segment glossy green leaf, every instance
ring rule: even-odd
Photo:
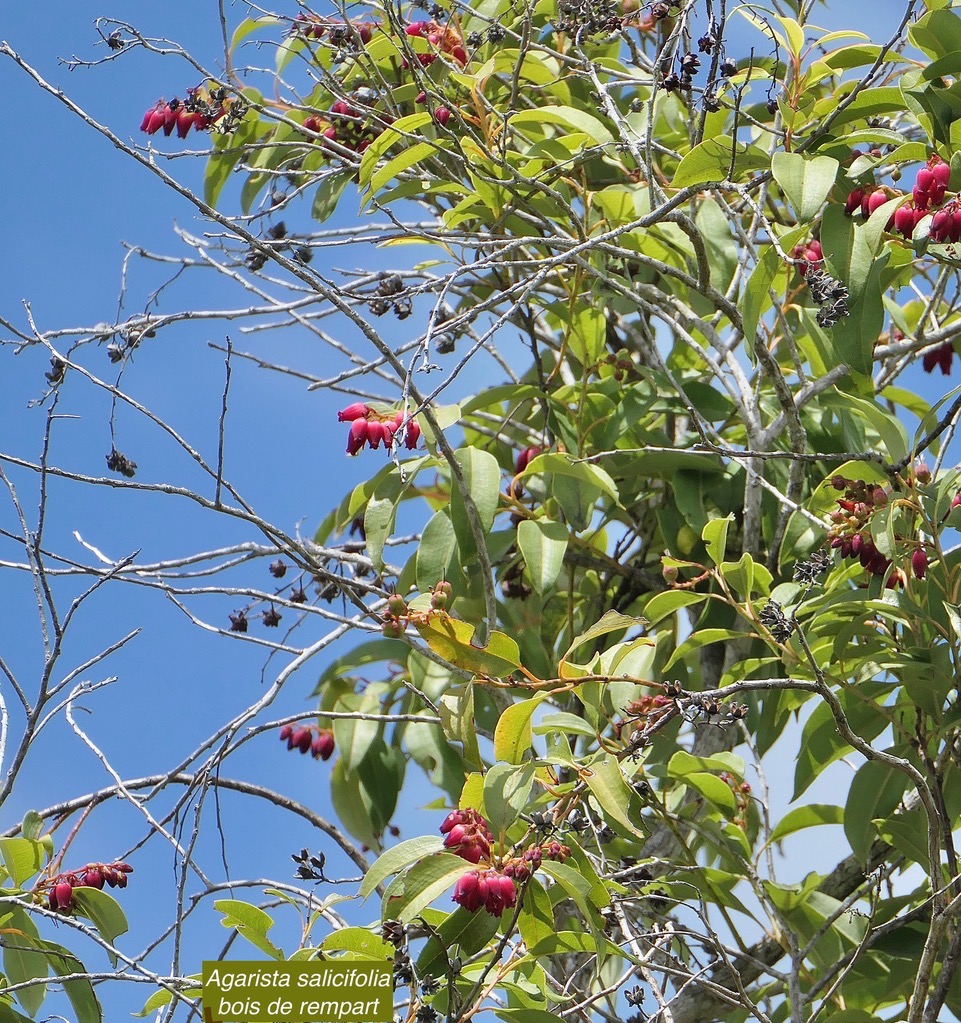
[[[835,159],[826,156],[812,157],[797,153],[779,152],[772,157],[772,174],[791,204],[799,222],[805,223],[813,221],[834,185],[840,165]]]
[[[605,145],[612,144],[614,140],[609,130],[600,119],[582,109],[568,106],[546,104],[535,109],[525,110],[512,114],[509,122],[512,127],[523,126],[534,126],[541,130],[547,125],[556,125],[566,129],[583,132],[597,145]]]
[[[484,778],[483,799],[487,819],[496,838],[503,835],[526,808],[533,788],[535,776],[535,767],[531,762],[518,766],[507,763],[498,763],[488,770]]]
[[[3,866],[15,887],[20,887],[42,870],[45,860],[44,848],[41,842],[24,838],[0,838],[0,857],[2,857]]]
[[[728,517],[711,519],[702,529],[701,534],[707,548],[708,553],[714,564],[719,566],[723,561],[725,556],[727,536],[730,525],[733,520],[733,515]]]
[[[14,905],[10,916],[3,925],[2,940],[2,959],[4,972],[9,984],[19,984],[48,977],[49,965],[35,926],[21,907]],[[23,1009],[32,1016],[36,1015],[45,999],[46,984],[37,984],[17,990],[15,994]]]
[[[484,767],[477,741],[477,726],[475,720],[473,683],[467,683],[453,688],[442,696],[438,707],[445,735],[451,742],[456,741],[462,744],[465,759],[472,767],[479,769]]]
[[[629,817],[627,811],[632,802],[632,791],[626,781],[616,758],[608,754],[604,754],[582,767],[579,772],[581,780],[586,783],[592,795],[608,819],[629,833],[642,838],[648,837]]]
[[[402,871],[414,863],[443,849],[442,838],[431,835],[411,839],[403,842],[382,853],[366,873],[360,887],[359,893],[362,898],[366,899],[384,879]]]
[[[425,527],[416,554],[416,577],[418,590],[426,592],[432,589],[436,583],[448,577],[451,561],[456,549],[456,539],[453,524],[447,510],[439,510],[433,514]]]
[[[409,870],[390,885],[384,898],[383,919],[397,919],[405,923],[412,921],[435,899],[454,886],[459,877],[475,869],[474,865],[455,855],[442,852],[419,861]]]
[[[324,940],[322,946],[325,952],[334,951],[349,951],[367,959],[393,959],[395,948],[378,934],[366,928],[353,926],[332,931]]]
[[[542,520],[525,520],[518,524],[517,535],[517,543],[524,558],[528,574],[537,593],[544,593],[554,585],[563,565],[569,538],[568,531],[562,523]]]
[[[335,211],[348,185],[353,179],[354,175],[352,171],[341,171],[334,174],[324,176],[317,186],[315,191],[311,209],[311,215],[313,219],[321,223],[326,221]]]
[[[420,976],[429,975],[443,977],[447,975],[449,958],[459,954],[463,957],[471,956],[479,952],[496,933],[499,925],[498,919],[492,915],[481,911],[472,913],[458,906],[455,911],[445,918],[428,939],[417,958],[417,969]]]
[[[42,945],[51,968],[56,975],[61,978],[73,975],[74,979],[61,981],[75,1015],[75,1023],[101,1023],[104,1015],[91,982],[85,978],[75,976],[87,972],[83,964],[72,952],[60,945],[45,940]]]
[[[532,737],[531,719],[547,694],[538,694],[531,698],[513,704],[505,709],[498,720],[494,735],[494,753],[497,760],[512,764],[521,764],[531,749]]]
[[[225,927],[236,930],[259,950],[275,960],[284,960],[284,953],[272,943],[267,936],[267,932],[273,927],[274,921],[270,915],[255,905],[235,899],[221,899],[214,902],[214,908],[224,915],[220,922]]]
[[[474,626],[441,612],[431,614],[426,622],[417,622],[416,627],[423,638],[434,651],[455,666],[477,674],[495,677],[508,676],[521,666],[519,647],[515,641],[503,633],[493,632],[486,648],[475,647],[472,642],[476,630]]]
[[[540,880],[535,875],[525,887],[517,926],[525,943],[531,951],[540,942],[552,936],[555,931],[555,924],[551,901]]]
[[[750,171],[767,169],[770,158],[758,146],[735,141],[727,135],[706,139],[694,147],[679,163],[672,182],[673,188],[685,188],[693,185],[741,179]]]
[[[99,933],[108,943],[115,944],[117,937],[128,931],[128,923],[123,910],[117,901],[108,893],[91,887],[77,887],[72,891],[77,912],[86,917],[92,922]],[[116,965],[116,957],[108,952],[113,965]]]
[[[778,842],[790,835],[807,828],[825,825],[835,825],[844,823],[844,809],[838,806],[826,804],[808,804],[789,811],[777,824],[771,834],[770,842]]]

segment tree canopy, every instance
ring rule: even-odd
[[[871,39],[862,11],[842,10],[850,29],[824,29],[816,2],[544,0],[390,1],[327,11],[220,13],[224,42],[198,54],[118,20],[98,20],[99,47],[69,66],[90,75],[143,54],[171,66],[170,90],[134,124],[101,123],[5,42],[0,54],[183,200],[185,257],[129,250],[167,275],[135,314],[127,296],[113,322],[51,327],[0,308],[4,360],[37,354],[48,368],[34,386],[34,447],[1,446],[3,572],[27,581],[42,633],[36,664],[1,655],[3,802],[17,806],[40,730],[61,720],[103,765],[98,789],[58,791],[0,837],[1,1021],[46,1018],[48,988],[60,985],[80,1023],[103,1019],[120,984],[133,982],[141,1014],[168,1021],[198,1013],[201,959],[380,960],[392,963],[398,1020],[461,1023],[481,1014],[510,1023],[601,1020],[930,1023],[961,1012],[961,868],[958,863],[961,618],[961,474],[949,460],[961,399],[947,389],[960,335],[961,16],[949,0],[906,3],[892,37]],[[75,657],[83,610],[135,585],[183,613],[184,641],[244,644],[246,672],[263,683],[184,756],[172,747],[159,773],[77,715],[125,692],[109,663],[134,636]],[[319,395],[326,421],[290,424],[278,392],[266,392],[259,414],[306,440],[325,466],[322,499],[308,528],[268,515],[230,477],[229,448],[253,399],[234,389],[269,372]],[[184,501],[232,538],[209,546],[175,534],[163,556],[57,549],[43,530],[82,491],[110,507],[133,494],[162,508]],[[207,395],[219,428],[197,441],[140,397],[151,365],[173,357],[169,339],[202,322],[224,362],[223,386]],[[239,882],[229,864],[253,833],[222,824],[220,805],[237,798],[251,824],[269,803],[274,834],[290,829],[292,859],[270,860]],[[262,758],[311,757],[332,811],[232,770],[253,744]],[[57,442],[61,420],[81,408],[106,417],[112,443],[103,463]],[[163,923],[127,920],[127,883],[174,895]],[[179,476],[123,440],[145,424],[186,457]],[[799,869],[782,844],[813,828],[809,841],[838,848],[834,869]],[[107,813],[137,822],[138,837],[113,849]],[[823,803],[811,791],[842,760],[850,769]],[[210,305],[199,287],[180,305],[179,279],[216,280]],[[788,800],[771,788],[787,757],[794,786]],[[227,927],[227,947],[204,937],[200,917]],[[304,822],[320,833],[301,850]]]

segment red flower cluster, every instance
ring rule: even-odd
[[[518,882],[522,883],[530,877],[533,871],[539,867],[543,859],[553,860],[559,862],[564,862],[571,854],[570,847],[553,840],[545,845],[533,845],[526,849],[521,857],[508,860],[503,867],[503,873]]]
[[[922,361],[923,370],[930,374],[936,366],[940,367],[942,375],[950,375],[955,350],[952,342],[948,341],[936,347],[928,350],[924,355]]]
[[[863,568],[873,575],[885,576],[893,562],[878,550],[871,536],[869,525],[875,510],[886,505],[888,498],[887,492],[881,487],[858,480],[849,480],[836,475],[831,481],[834,489],[846,492],[844,497],[838,499],[839,510],[832,513],[831,518],[835,524],[829,534],[831,547],[839,550],[841,558],[857,558]],[[911,570],[916,578],[923,579],[928,565],[927,555],[923,547],[918,547],[911,556]],[[893,588],[906,582],[905,572],[896,567],[887,578],[886,587]],[[930,471],[922,464],[915,468],[910,482],[927,483],[930,479]]]
[[[218,89],[212,95],[206,88],[187,89],[187,98],[181,102],[177,97],[167,102],[159,100],[157,104],[146,112],[141,123],[141,130],[149,135],[153,135],[162,129],[166,136],[170,136],[175,127],[179,138],[184,139],[192,128],[200,131],[205,130],[225,115],[228,108],[228,98]]]
[[[486,820],[473,808],[455,810],[448,815],[440,827],[441,834],[445,835],[444,847],[470,862],[476,864],[482,860],[489,861],[491,853],[490,844],[493,840],[493,835]]]
[[[404,422],[405,416],[403,411],[385,414],[378,413],[366,403],[354,403],[338,412],[338,421],[351,423],[350,432],[346,451],[350,455],[356,454],[367,444],[373,449],[378,448],[383,440],[385,449],[389,450],[393,445],[397,434]],[[413,418],[407,420],[404,436],[405,447],[409,450],[414,450],[417,446],[421,433],[420,427]]]
[[[335,747],[334,736],[330,730],[316,728],[316,726],[296,726],[289,724],[282,727],[279,734],[281,741],[286,741],[288,750],[299,749],[302,755],[310,752],[315,759],[328,760],[333,754]]]
[[[467,62],[467,54],[461,33],[451,25],[441,25],[434,20],[410,22],[404,30],[408,36],[426,39],[434,47],[442,53],[450,55],[463,67]],[[419,53],[416,58],[423,67],[429,66],[436,59],[437,53]],[[405,58],[403,65],[406,69],[409,65]]]
[[[133,871],[133,867],[126,862],[117,861],[110,863],[90,863],[74,871],[62,872],[44,884],[48,891],[48,903],[51,910],[67,914],[71,910],[73,903],[73,889],[81,887],[104,888],[105,884],[111,887],[125,888],[127,884],[127,875]]]
[[[909,239],[919,223],[932,207],[938,207],[943,203],[946,189],[950,178],[950,166],[936,154],[932,154],[925,165],[918,171],[910,200],[900,206],[889,220],[885,229],[896,232]],[[851,215],[859,208],[865,219],[887,201],[904,193],[881,187],[869,186],[852,190],[847,196],[844,207],[845,214]],[[961,241],[961,213],[955,200],[934,212],[929,235],[932,241],[941,243]]]
[[[505,909],[512,909],[517,903],[517,889],[513,880],[505,874],[493,869],[484,869],[466,873],[457,882],[453,896],[455,902],[471,912],[475,912],[482,907],[490,914],[499,918]]]
[[[795,258],[802,260],[798,265],[798,269],[802,276],[806,276],[809,270],[817,268],[823,260],[823,253],[820,241],[815,239],[807,243],[803,243],[796,246],[792,253]]]
[[[332,105],[330,111],[330,122],[325,122],[314,116],[305,119],[304,127],[322,134],[327,138],[359,154],[363,153],[380,133],[393,122],[393,118],[383,114],[371,115],[370,111],[363,111],[344,100],[336,100]]]

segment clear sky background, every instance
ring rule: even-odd
[[[125,243],[159,253],[187,254],[171,228],[205,231],[195,210],[34,85],[10,60],[0,59],[3,137],[0,202],[4,249],[0,314],[25,329],[27,301],[41,330],[116,321]],[[93,604],[63,661],[71,667],[136,627],[143,634],[87,677],[119,676],[115,686],[84,701],[83,725],[121,771],[142,774],[165,768],[263,690],[264,649],[192,628],[174,606],[142,588],[118,585]],[[140,117],[161,96],[181,95],[197,78],[183,63],[135,51],[101,67],[70,71],[58,58],[106,56],[92,22],[101,14],[125,19],[149,36],[171,38],[214,66],[222,48],[216,2],[53,0],[42,6],[8,0],[0,10],[0,35],[46,78],[119,135],[141,144]],[[308,535],[351,484],[371,474],[377,462],[344,457],[345,433],[333,413],[347,401],[248,365],[234,364],[226,474],[265,518]],[[116,559],[139,549],[141,561],[252,539],[251,532],[177,502],[53,481],[47,527],[50,548],[89,561],[72,532]],[[207,342],[223,343],[224,326],[197,324],[168,328],[138,351],[123,384],[214,460],[224,360]],[[80,794],[110,781],[90,752],[59,722],[43,732],[16,795],[1,811],[0,830],[10,829],[25,811]],[[319,833],[263,808],[226,796],[221,807],[225,829],[248,840],[231,846],[230,875],[245,878],[290,876],[289,854],[303,846],[333,850]],[[34,460],[39,455],[44,411],[27,405],[43,393],[49,356],[38,347],[15,356],[0,348],[4,408],[0,418],[0,449]],[[51,462],[99,477],[111,444],[104,396],[79,379],[68,379],[59,411],[74,417],[56,424]],[[285,751],[273,735],[264,735],[230,760],[228,773],[280,789],[330,817],[326,765]],[[120,899],[135,925],[134,933],[121,941],[127,952],[141,947],[153,922],[170,916],[169,897],[174,874],[170,849],[154,842],[142,853],[129,855],[137,870]],[[35,609],[25,575],[0,568],[0,655],[29,681],[40,665]],[[139,463],[138,480],[190,479],[186,457],[140,419],[121,410],[117,446]],[[65,865],[129,854],[144,827],[127,813],[98,812],[81,832]],[[901,1],[877,0],[865,25],[866,5],[836,4],[817,20],[836,28],[853,21],[876,39],[887,38],[904,11]],[[791,872],[828,868],[848,851],[839,830],[807,832],[794,846]],[[218,282],[198,275],[182,282],[161,300],[162,308],[221,307],[230,298]],[[309,371],[327,373],[326,355],[291,333],[271,332],[262,348],[277,363],[319,360]],[[294,680],[265,720],[303,710],[322,663],[317,661]],[[217,955],[226,936],[211,908],[199,910],[191,955]],[[135,259],[129,271],[127,313],[137,310],[165,275]],[[428,829],[413,817],[416,806],[436,794],[418,786],[406,795],[398,819],[407,838]],[[163,165],[182,181],[200,188],[204,161],[184,159]],[[338,252],[330,262],[338,267],[390,265],[379,253]],[[786,753],[781,776],[771,776],[773,803],[782,808],[792,787],[793,765]],[[202,607],[207,620],[223,626],[240,601],[214,597]],[[934,401],[954,382],[914,372],[907,380]],[[36,480],[27,472],[11,472],[29,516],[37,509]],[[848,771],[843,765],[825,778],[819,798],[831,803]],[[142,988],[118,996],[118,1012],[138,1007],[149,992]],[[85,364],[112,380],[111,364],[85,350]],[[284,219],[300,230],[310,229],[305,205]],[[16,528],[9,503],[0,499],[0,528]],[[357,870],[335,856],[332,874],[355,876]],[[227,6],[232,25],[247,14],[245,3]],[[177,153],[185,146],[157,137],[157,149]],[[0,540],[0,560],[17,560],[14,547]],[[265,561],[258,585],[269,588]],[[66,581],[61,595],[77,589]],[[297,13],[292,1],[281,13]]]

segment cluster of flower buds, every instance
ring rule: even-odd
[[[732,819],[732,823],[743,828],[746,824],[746,816],[752,786],[747,782],[738,782],[736,778],[727,772],[721,772],[719,776],[721,780],[725,782],[734,794],[737,808],[736,814]]]
[[[328,121],[312,115],[304,120],[304,127],[358,154],[363,153],[380,133],[394,121],[392,117],[369,109],[377,96],[369,90],[357,90],[353,95],[354,101],[368,108],[364,109],[345,99],[338,99],[331,105]]]
[[[76,870],[59,873],[43,885],[47,892],[49,909],[66,914],[70,912],[73,904],[73,889],[83,887],[90,887],[102,890],[106,885],[112,888],[125,888],[127,884],[127,875],[133,872],[133,867],[126,862],[117,861],[110,863],[90,863]]]
[[[472,913],[483,907],[489,914],[499,918],[505,909],[512,909],[517,903],[517,889],[513,880],[505,874],[493,869],[482,869],[467,873],[457,881],[452,900]]]
[[[624,727],[629,723],[637,722],[641,719],[647,718],[673,706],[675,701],[669,696],[662,694],[646,695],[631,701],[623,710],[624,717],[612,723],[612,727],[615,737],[620,738]]]
[[[380,27],[377,23],[356,21],[344,22],[325,20],[313,15],[301,13],[294,19],[290,34],[320,41],[325,38],[333,46],[355,45],[359,44],[366,45],[372,39],[374,31]]]
[[[157,104],[146,112],[141,123],[141,130],[151,136],[161,130],[169,137],[176,128],[178,137],[184,139],[192,128],[199,131],[205,130],[225,116],[236,101],[228,96],[225,89],[219,87],[212,90],[202,87],[187,90],[186,99],[175,98],[169,101],[159,100]]]
[[[347,454],[352,455],[357,454],[366,444],[375,450],[383,441],[385,449],[390,450],[405,420],[404,412],[388,413],[379,413],[367,404],[358,402],[350,405],[338,412],[338,421],[351,423],[350,432],[347,446]],[[421,433],[420,426],[411,418],[407,420],[404,432],[404,444],[407,449],[414,450],[417,446]]]
[[[812,269],[818,269],[823,261],[823,251],[819,240],[814,239],[808,242],[797,245],[792,252],[792,256],[800,261],[796,266],[803,277]]]
[[[299,749],[302,755],[310,752],[314,759],[329,760],[333,753],[335,748],[334,736],[330,730],[311,725],[307,726],[287,724],[280,729],[279,737],[281,741],[287,741],[287,750]]]
[[[926,351],[922,359],[923,370],[928,373],[932,372],[937,365],[940,369],[943,375],[950,375],[955,353],[952,341],[947,341]]]
[[[900,205],[888,221],[886,228],[909,239],[920,222],[933,208],[940,207],[933,214],[929,236],[932,241],[940,243],[961,241],[961,212],[955,200],[942,207],[947,186],[950,178],[950,166],[936,154],[932,154],[925,165],[918,171],[910,200]],[[849,216],[858,210],[866,218],[891,199],[899,197],[905,193],[887,188],[870,185],[853,189],[846,198],[843,211]]]
[[[437,51],[450,56],[462,66],[467,64],[467,55],[462,34],[451,24],[443,25],[434,20],[409,22],[405,28],[406,36],[424,39]],[[433,63],[438,52],[426,52],[415,55],[418,61],[424,68]],[[410,65],[405,58],[402,65],[405,69]]]
[[[833,525],[829,534],[831,547],[839,550],[841,558],[857,558],[864,569],[873,575],[884,576],[891,569],[892,561],[878,550],[870,534],[869,524],[875,510],[887,504],[888,494],[882,487],[859,480],[850,480],[835,475],[831,481],[834,488],[845,493],[838,501],[839,509],[830,515]],[[913,553],[911,560],[912,571],[916,578],[923,579],[927,565],[927,556],[921,547]],[[896,567],[887,577],[886,587],[893,588],[906,582],[904,572]],[[930,471],[922,464],[914,468],[909,483],[930,481]]]
[[[487,821],[473,808],[455,810],[448,815],[440,827],[440,832],[445,836],[443,844],[445,848],[471,863],[488,862],[490,859],[493,836]]]

